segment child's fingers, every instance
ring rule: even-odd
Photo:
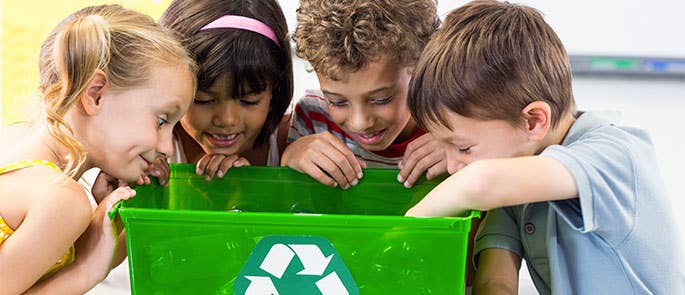
[[[447,172],[447,162],[444,158],[436,164],[430,167],[426,172],[426,177],[428,180],[432,180],[437,177]]]
[[[336,149],[332,148],[329,148],[322,151],[325,159],[318,159],[317,163],[322,163],[324,170],[330,174],[343,189],[347,189],[349,186],[358,184],[359,175],[361,172],[361,168],[359,169],[359,173],[354,169],[346,156],[342,154]],[[353,160],[356,165],[358,163],[355,157]]]
[[[336,187],[337,185],[336,181],[332,178],[327,175],[316,165],[312,162],[302,165],[302,171],[310,176],[319,182],[325,185],[332,187]]]
[[[430,144],[424,144],[418,148],[408,149],[406,151],[400,166],[400,171],[398,177],[398,181],[403,183],[409,179],[410,175],[416,168],[415,166],[421,161],[434,152],[436,147]],[[426,170],[429,167],[421,167],[423,168],[422,172]],[[430,163],[431,165],[434,163]],[[421,170],[421,168],[418,169]]]
[[[170,168],[169,163],[168,163],[166,158],[163,158],[162,163],[160,174],[159,178],[158,176],[158,180],[162,186],[167,186],[169,181],[170,175]]]
[[[233,167],[251,166],[250,162],[245,158],[241,157],[233,163]]]
[[[230,169],[235,161],[238,159],[238,155],[227,155],[215,154],[209,162],[205,168],[205,176],[206,180],[210,180],[221,173],[222,177],[228,169]],[[225,168],[227,164],[228,166],[226,169],[222,170],[220,169],[223,164]]]
[[[120,187],[114,190],[106,199],[106,207],[107,211],[111,210],[112,206],[117,202],[121,200],[127,200],[135,196],[136,195],[136,191],[127,186],[123,186],[125,187]]]
[[[149,174],[153,176],[157,177],[158,183],[161,185],[167,185],[170,173],[170,168],[168,163],[166,157],[160,157],[162,156],[156,158],[152,164],[149,169]]]
[[[326,138],[332,147],[334,147],[339,154],[345,157],[345,160],[352,170],[351,172],[347,171],[344,171],[346,176],[351,182],[353,178],[358,179],[363,176],[361,164],[357,160],[356,156],[354,154],[341,140],[329,133],[325,133],[327,134]],[[341,159],[333,159],[337,163],[341,163],[344,161]]]
[[[430,168],[437,164],[445,158],[439,153],[432,153],[422,158],[419,162],[414,165],[413,170],[408,174],[407,178],[403,184],[406,188],[412,187],[414,183],[418,180],[420,176]]]
[[[132,197],[135,196],[136,192],[135,190],[128,186],[123,186],[125,187],[120,187],[118,188],[112,193],[114,201],[115,202],[119,200],[127,200]]]
[[[226,156],[219,154],[213,154],[206,156],[210,159],[206,162],[203,175],[204,175],[206,180],[208,181],[212,179],[219,168],[220,163],[226,158]]]
[[[149,184],[150,182],[150,180],[148,176],[144,174],[137,179],[135,183],[138,185],[142,185]]]
[[[367,166],[364,160],[360,158],[356,158],[356,159],[361,167],[362,169],[366,169],[367,167]],[[360,173],[360,178],[363,177],[363,173],[364,172],[360,171],[361,175]]]
[[[168,186],[170,176],[170,172],[168,171],[163,171],[158,178],[158,183],[163,186]]]
[[[196,165],[196,175],[203,175],[207,164],[211,158],[212,155],[205,155],[200,159]]]
[[[230,168],[234,166],[236,162],[240,161],[240,158],[236,155],[232,155],[225,158],[220,162],[216,172],[216,176],[219,178],[223,178],[223,177]]]
[[[325,154],[321,153],[312,153],[311,158],[312,162],[322,170],[329,176],[334,179],[337,184],[343,189],[347,189],[350,187],[350,183],[347,178],[343,173],[339,166]]]
[[[327,172],[333,176],[341,187],[345,189],[349,188],[350,185],[356,185],[361,175],[362,177],[361,168],[355,156],[347,146],[341,141],[330,133],[325,133],[322,140],[317,142],[314,148],[322,153],[325,157],[333,162],[337,167],[337,169],[331,169],[331,167],[322,167]],[[337,176],[339,170],[345,178],[344,182],[340,182],[340,180]],[[322,162],[317,162],[325,165],[329,163]],[[336,176],[332,174],[336,172]]]
[[[431,134],[425,134],[409,143],[406,148],[403,156],[400,162],[399,168],[401,169],[410,161],[410,157],[412,157],[417,151],[421,149],[433,139]]]

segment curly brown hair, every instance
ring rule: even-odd
[[[371,1],[349,0],[302,0],[297,12],[297,25],[293,38],[297,46],[297,56],[310,62],[317,73],[338,81],[346,73],[356,72],[382,56],[391,56],[404,65],[415,65],[425,45],[440,25],[435,0],[379,0]]]

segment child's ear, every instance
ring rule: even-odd
[[[548,132],[551,125],[552,116],[550,106],[546,102],[540,101],[536,101],[527,105],[522,111],[522,115],[526,123],[526,127],[529,139],[536,141],[542,141]]]
[[[87,84],[84,92],[81,97],[81,103],[84,110],[86,114],[92,115],[97,114],[100,110],[102,106],[102,94],[106,85],[108,84],[107,76],[101,69],[96,69],[96,70],[90,80]]]

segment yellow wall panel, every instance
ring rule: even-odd
[[[39,105],[37,87],[39,79],[38,70],[38,56],[42,41],[53,28],[64,18],[71,13],[81,8],[92,5],[115,3],[134,9],[147,14],[157,20],[172,0],[123,0],[119,1],[83,0],[56,1],[52,0],[0,0],[2,6],[0,10],[0,34],[1,38],[0,51],[0,59],[2,75],[1,96],[1,109],[2,127],[17,121],[33,119]]]

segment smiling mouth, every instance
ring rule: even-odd
[[[207,137],[212,144],[217,147],[228,147],[236,143],[237,141],[240,137],[240,133],[222,134],[218,134],[206,133]]]
[[[373,133],[356,133],[357,136],[360,143],[369,145],[377,143],[382,139],[386,129],[383,129]]]
[[[147,160],[146,158],[141,155],[140,158],[143,159],[143,160],[148,166],[151,165],[152,162]]]

